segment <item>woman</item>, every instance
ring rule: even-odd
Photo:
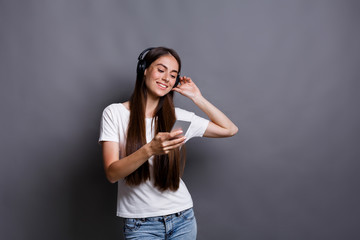
[[[182,144],[193,137],[230,137],[237,133],[238,129],[230,119],[203,97],[200,91],[191,78],[184,76],[180,78],[181,61],[177,53],[172,49],[161,47],[145,49],[138,58],[137,77],[134,91],[129,101],[122,103],[109,105],[103,113],[99,140],[102,144],[104,167],[107,178],[111,183],[118,182],[117,216],[124,218],[124,231],[125,239],[196,239],[196,222],[192,208],[193,204],[191,197],[181,177],[185,162]],[[192,100],[208,117],[210,121],[197,116],[193,113],[179,108],[174,108],[173,101],[174,91]],[[179,130],[170,131],[176,119],[191,122],[186,134]]]

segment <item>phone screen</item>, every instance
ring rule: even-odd
[[[174,125],[171,130],[172,131],[181,129],[184,132],[176,137],[184,136],[186,133],[190,125],[190,122],[181,120],[176,120],[176,123],[175,121]]]

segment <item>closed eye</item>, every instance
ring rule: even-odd
[[[158,71],[162,73],[165,71],[161,68],[167,69],[166,70],[169,68],[168,67],[161,63],[160,63],[155,66],[159,66],[160,68],[158,68]],[[174,70],[170,71],[173,73],[178,74],[178,71]],[[176,74],[175,77],[177,76]]]

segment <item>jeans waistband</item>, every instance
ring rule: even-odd
[[[163,221],[165,217],[166,218],[179,217],[186,213],[188,211],[192,211],[192,208],[190,208],[179,212],[167,215],[161,216],[152,217],[142,218],[127,218],[130,219],[135,219],[143,221]]]

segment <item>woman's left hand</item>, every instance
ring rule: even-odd
[[[196,85],[192,80],[191,78],[185,76],[181,76],[183,77],[180,77],[180,83],[177,87],[173,88],[173,90],[189,98],[194,101],[197,97],[201,96],[201,93],[199,89]]]
[[[184,76],[180,78],[180,86],[173,88],[173,90],[189,98],[210,118],[210,122],[203,136],[208,137],[228,137],[232,136],[236,134],[238,130],[236,125],[223,113],[203,97],[199,89],[195,84],[189,77]]]

